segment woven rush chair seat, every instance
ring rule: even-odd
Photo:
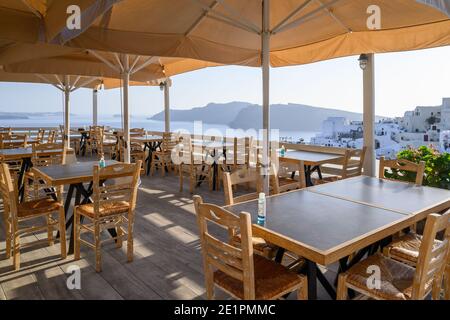
[[[415,266],[417,263],[419,255],[419,249],[422,242],[422,235],[419,235],[411,231],[405,235],[400,237],[387,246],[383,249],[383,253],[387,256],[397,260],[401,261],[410,265]],[[441,241],[434,239],[434,247],[440,245]]]
[[[450,210],[443,214],[429,214],[426,220],[423,236],[419,248],[417,262],[415,267],[396,260],[378,253],[356,264],[347,271],[339,275],[337,294],[338,300],[348,299],[348,289],[352,289],[366,296],[379,300],[422,300],[427,299],[430,293],[433,300],[439,300],[441,296],[441,289],[444,282],[444,288],[448,289],[448,281],[444,281],[446,269],[448,270],[448,261],[450,230],[449,226]],[[444,239],[439,242],[435,241],[439,232],[445,233]],[[380,286],[368,286],[374,280],[380,280]],[[373,277],[378,275],[376,269],[370,271],[369,267],[379,267],[379,279]],[[448,290],[444,290],[446,300],[448,297]],[[410,250],[411,246],[406,248]]]
[[[313,184],[316,185],[327,184],[325,183],[335,182],[340,180],[343,179],[337,176],[329,176],[327,177],[323,177],[322,179],[318,179],[314,178],[311,180],[313,180]]]
[[[50,198],[41,198],[43,199],[38,199],[21,203],[17,206],[18,212],[18,217],[22,218],[29,217],[33,217],[39,215],[44,215],[50,212],[58,211],[62,206],[62,204]]]
[[[123,201],[119,201],[115,202],[110,202],[99,205],[99,216],[103,217],[121,214],[127,213],[130,207],[129,202]],[[91,204],[86,204],[82,205],[77,208],[78,212],[82,215],[90,217],[94,217],[94,203],[89,203]]]
[[[373,297],[385,300],[410,300],[412,296],[413,281],[415,274],[415,269],[400,262],[388,258],[380,254],[375,254],[355,265],[346,272],[348,287],[350,288],[355,287],[362,291],[366,291]],[[373,274],[366,272],[370,266],[376,266],[380,267],[380,282],[381,280],[380,289],[369,289],[367,284],[368,278]],[[426,284],[426,288],[429,288],[432,284],[432,280]]]
[[[253,261],[254,265],[255,297],[256,300],[267,300],[284,293],[290,292],[290,288],[297,285],[301,285],[305,280],[304,278],[298,276],[296,273],[289,271],[284,267],[272,261],[258,255],[253,255]],[[240,299],[244,299],[244,285],[242,281],[232,277],[221,271],[218,270],[214,272],[214,282],[227,292]]]

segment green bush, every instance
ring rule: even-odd
[[[397,154],[397,159],[403,159],[418,163],[421,161],[425,161],[425,173],[423,185],[445,189],[450,189],[450,153],[440,153],[434,149],[426,146],[422,146],[417,149],[409,149],[403,150]],[[395,179],[413,182],[415,181],[415,173],[412,173],[400,170],[395,170],[390,173],[386,172],[386,176],[390,178]]]

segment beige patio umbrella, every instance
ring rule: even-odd
[[[113,78],[118,79],[117,83],[122,83],[123,89],[124,132],[129,132],[128,88],[133,80],[135,84],[151,84],[160,86],[164,89],[165,131],[170,132],[170,104],[169,89],[172,83],[170,77],[174,75],[198,69],[218,65],[214,63],[190,59],[174,58],[148,57],[133,55],[121,55],[112,53],[42,44],[23,44],[15,43],[0,50],[0,61],[5,71],[13,73],[49,75],[58,74],[110,78],[110,83]],[[94,124],[96,121],[97,89],[93,89],[93,104]],[[30,59],[33,55],[28,52],[36,52],[37,59]],[[69,127],[65,126],[68,137],[70,132]],[[129,142],[129,135],[125,134],[125,140]],[[67,101],[71,90],[67,89]],[[126,160],[128,151],[126,147],[125,155]],[[66,109],[66,114],[71,113]],[[70,123],[67,118],[65,123]]]

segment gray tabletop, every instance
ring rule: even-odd
[[[393,223],[404,220],[406,215],[395,212],[311,192],[302,190],[266,198],[267,217],[264,228],[312,248],[318,251],[324,252],[384,227],[388,227]],[[237,214],[244,210],[252,215],[253,224],[257,222],[257,200],[227,207],[227,209]]]
[[[419,186],[408,183],[385,180],[364,176],[360,176],[354,178],[346,179],[336,182],[311,187],[307,189],[310,192],[318,193],[352,201],[363,203],[374,206],[407,214],[413,214],[427,210],[447,204],[450,208],[450,190]]]
[[[98,164],[98,161],[90,161],[86,162],[81,162],[73,164],[67,165],[54,165],[46,167],[38,167],[31,169],[41,175],[49,182],[55,185],[60,185],[76,183],[84,182],[88,182],[92,180],[93,174],[93,169],[94,165]],[[118,163],[120,163],[114,160],[106,160],[106,166]]]
[[[316,152],[308,151],[287,151],[284,157],[280,157],[280,160],[295,161],[304,161],[305,164],[310,165],[317,165],[329,162],[334,162],[343,158],[343,155],[327,153]]]

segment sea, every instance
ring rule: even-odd
[[[245,130],[243,132],[236,131],[225,125],[202,123],[171,121],[171,131],[176,131],[183,130],[194,134],[194,128],[196,135],[199,131],[204,134],[207,135],[241,136],[250,132]],[[62,117],[50,115],[45,117],[35,116],[28,116],[28,119],[0,119],[0,127],[57,127],[64,122]],[[302,140],[307,143],[319,132],[305,131],[293,131],[279,130],[278,133],[273,132],[272,137],[278,135],[281,140],[285,140],[295,142]],[[143,128],[150,131],[164,131],[164,121],[151,120],[144,117],[131,117],[131,128]],[[70,119],[72,128],[86,128],[93,123],[91,116],[74,115]],[[98,123],[101,125],[109,126],[113,128],[122,128],[121,118],[113,116],[99,116]]]

